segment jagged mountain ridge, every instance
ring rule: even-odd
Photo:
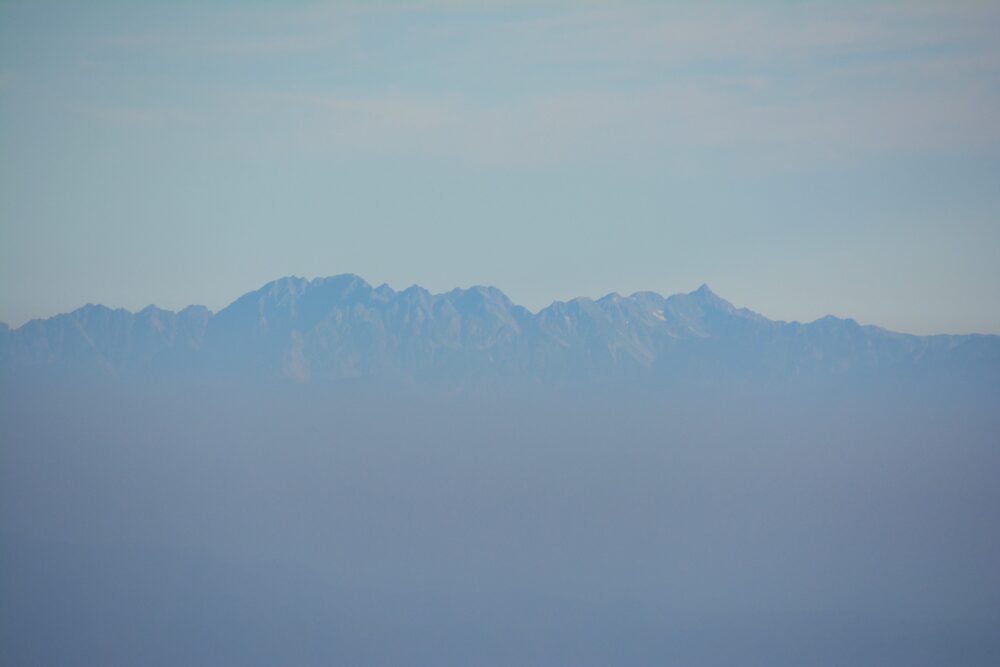
[[[966,373],[1000,379],[1000,337],[991,335],[912,336],[829,316],[809,323],[775,321],[732,305],[704,285],[694,292],[667,297],[649,292],[556,302],[535,314],[513,303],[497,288],[477,286],[434,295],[417,285],[398,292],[385,285],[374,287],[356,275],[347,274],[311,280],[284,277],[244,295],[215,314],[198,305],[174,312],[150,306],[136,313],[90,304],[70,313],[27,323],[16,329],[0,328],[0,369],[90,371],[114,375],[172,372],[247,373],[307,380],[400,375],[417,378],[447,378],[483,376],[549,378],[685,378],[735,374],[750,377],[862,374],[893,372]]]

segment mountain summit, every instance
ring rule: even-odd
[[[703,284],[696,291],[665,297],[651,291],[557,302],[535,313],[515,304],[499,288],[479,286],[435,294],[415,285],[399,292],[384,284],[376,288],[354,274],[312,279],[284,277],[246,294],[215,314],[197,305],[175,313],[150,306],[137,313],[90,304],[68,314],[32,321],[16,329],[0,328],[0,368],[8,373],[91,372],[116,376],[151,373],[232,374],[314,381],[369,377],[407,377],[412,379],[527,378],[534,380],[637,380],[669,383],[711,378],[833,377],[847,375],[971,375],[1000,384],[1000,337],[987,335],[921,337],[896,333],[829,316],[810,323],[774,321],[728,302]]]

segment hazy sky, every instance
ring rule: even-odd
[[[893,2],[585,3],[445,2],[394,3],[194,2],[0,2],[0,319],[15,325],[92,302],[133,308],[203,303],[215,309],[276,276],[351,273],[401,289],[416,282],[436,291],[479,283],[493,284],[533,310],[557,298],[649,289],[672,294],[707,282],[722,296],[775,318],[808,320],[830,313],[916,333],[1000,330],[1000,2]]]

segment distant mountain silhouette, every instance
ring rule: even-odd
[[[1000,384],[1000,337],[992,335],[911,336],[830,316],[808,323],[774,321],[724,300],[704,285],[693,292],[666,297],[649,292],[556,302],[536,314],[511,302],[498,288],[478,286],[435,295],[416,285],[398,292],[385,285],[374,287],[356,275],[348,274],[310,280],[294,277],[281,278],[245,295],[215,314],[200,305],[173,312],[150,306],[137,313],[95,305],[12,329],[0,326],[0,369],[8,372],[82,372],[124,376],[150,374],[237,374],[311,381],[377,377],[439,380],[528,378],[534,381],[640,380],[657,383],[715,378],[767,379],[823,377],[959,377]]]

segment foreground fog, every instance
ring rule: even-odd
[[[1000,486],[1000,401],[982,391],[817,388],[659,393],[454,390],[426,393],[279,384],[52,382],[0,382],[0,661],[4,664],[176,664],[707,665],[988,665],[1000,661]]]

